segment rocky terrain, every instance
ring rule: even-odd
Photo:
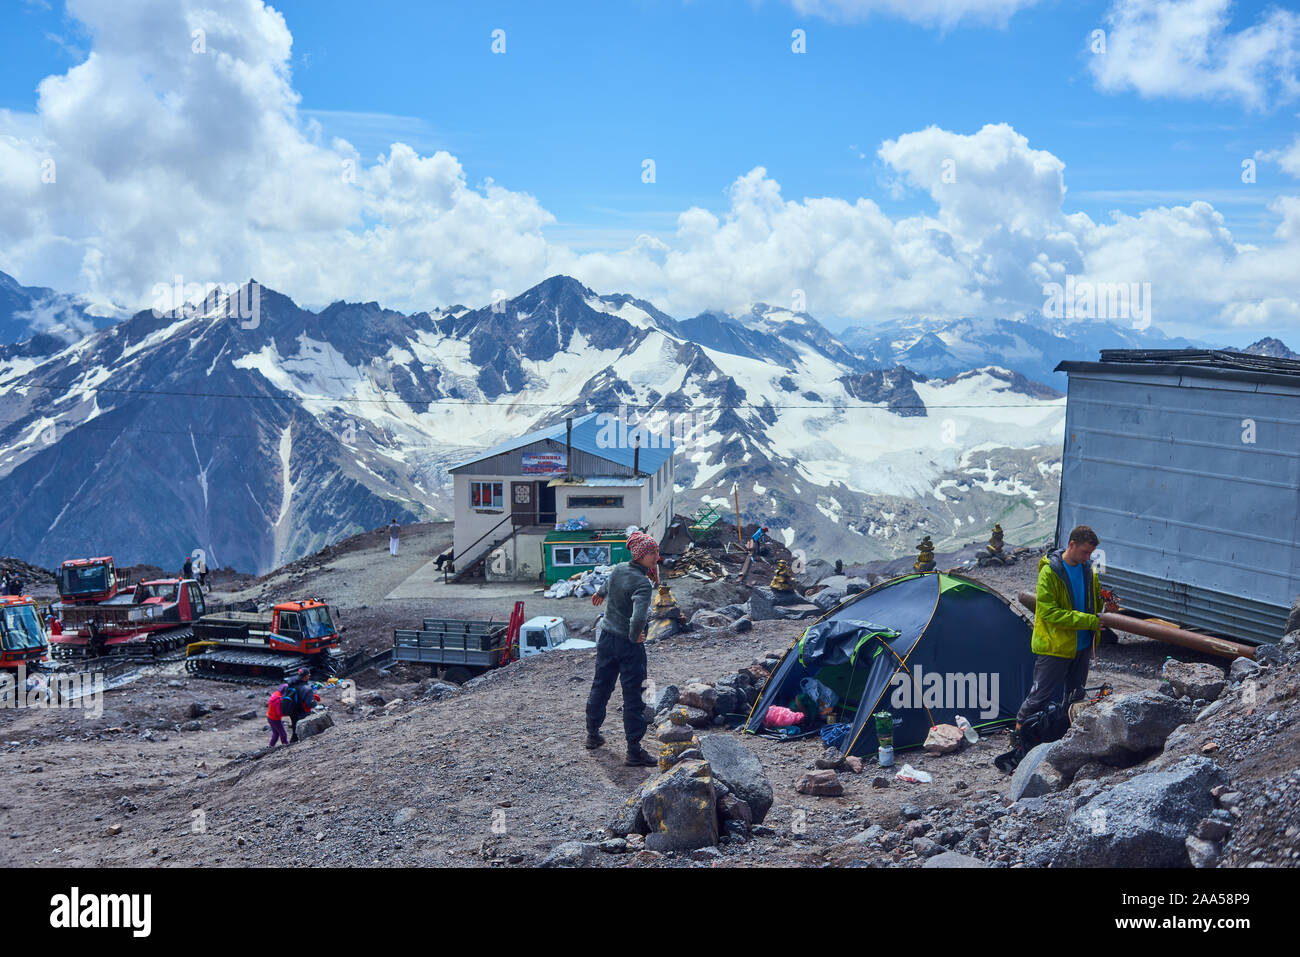
[[[265,702],[271,688],[217,683],[186,676],[176,664],[145,667],[105,693],[100,716],[83,710],[11,709],[0,712],[0,802],[6,818],[0,860],[9,865],[383,865],[678,867],[778,865],[933,866],[1061,866],[1122,864],[1287,865],[1297,853],[1296,652],[1290,641],[1255,666],[1239,661],[1229,681],[1224,660],[1190,655],[1142,638],[1121,635],[1092,673],[1116,693],[1011,780],[991,764],[1007,747],[1006,734],[993,734],[951,755],[902,754],[899,759],[933,775],[931,784],[906,783],[866,762],[860,773],[826,760],[818,737],[790,742],[734,733],[735,716],[696,729],[714,756],[738,746],[753,756],[770,789],[770,806],[746,835],[724,829],[717,845],[690,851],[656,850],[617,827],[618,811],[653,772],[621,764],[619,693],[612,700],[603,749],[583,750],[582,709],[591,678],[593,651],[556,652],[519,662],[457,688],[408,665],[356,675],[356,688],[321,689],[332,727],[291,747],[266,751]],[[341,605],[347,640],[382,648],[394,624],[428,612],[429,602],[385,602],[386,590],[445,546],[450,530],[434,525],[411,528],[394,560],[375,531],[226,594],[275,598],[310,588]],[[727,625],[699,615],[711,593],[733,600],[732,584],[697,582],[677,596],[696,628],[648,643],[653,696],[711,681],[716,692],[733,693],[735,672],[771,665],[807,623],[774,619]],[[970,572],[1008,595],[1033,582],[1035,560]],[[529,603],[529,614],[553,610],[583,627],[589,602],[538,599]],[[841,793],[831,797],[799,792],[800,781],[817,770],[833,775]],[[743,694],[725,707],[746,710]],[[1165,667],[1172,650],[1183,664]]]

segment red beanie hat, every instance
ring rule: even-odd
[[[627,544],[634,560],[639,559],[657,548],[657,542],[652,536],[643,532],[634,532],[629,536]]]

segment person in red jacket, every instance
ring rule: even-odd
[[[283,724],[281,706],[282,693],[287,689],[288,684],[282,684],[270,697],[268,704],[267,717],[272,736],[268,747],[273,748],[278,741],[286,746],[289,742]]]

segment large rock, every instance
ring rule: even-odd
[[[307,738],[322,733],[327,729],[333,726],[333,722],[328,712],[323,710],[317,710],[299,721],[297,728],[297,734],[300,739]]]
[[[701,628],[724,628],[731,624],[732,619],[707,609],[698,609],[690,619],[690,626]]]
[[[1042,796],[1060,789],[1062,782],[1061,773],[1043,760],[1055,742],[1046,742],[1036,746],[1027,753],[1015,770],[1007,789],[1007,797],[1014,802],[1024,797],[1029,798]]]
[[[766,586],[757,586],[752,589],[748,603],[748,613],[750,618],[755,621],[764,620],[773,620],[781,617],[777,611],[778,607],[803,603],[802,596],[795,592],[778,592]]]
[[[922,868],[988,868],[987,864],[973,857],[952,851],[944,851],[929,858],[922,864]]]
[[[723,782],[735,796],[742,800],[750,807],[755,825],[761,823],[772,806],[773,800],[773,790],[758,758],[746,747],[730,736],[715,734],[701,736],[700,749],[711,766],[714,777]]]
[[[1255,674],[1261,670],[1259,665],[1254,660],[1243,657],[1238,657],[1231,662],[1229,674],[1232,681],[1238,681]]]
[[[701,683],[691,683],[682,688],[679,694],[678,703],[684,706],[701,710],[712,716],[715,712],[717,701],[717,693],[715,688],[709,685]]]
[[[821,612],[828,612],[844,600],[845,594],[839,591],[823,590],[815,595],[810,599],[811,603],[817,607]]]
[[[798,620],[821,617],[824,611],[815,604],[803,603],[798,603],[775,607],[775,618],[786,620]]]
[[[680,692],[678,686],[670,684],[662,688],[656,697],[655,706],[656,713],[662,711],[670,709],[677,705]]]
[[[1205,663],[1190,664],[1171,659],[1166,662],[1163,671],[1163,678],[1172,685],[1176,698],[1189,695],[1194,699],[1204,699],[1209,702],[1217,699],[1226,685],[1226,676],[1224,670],[1216,665]]]
[[[616,836],[625,838],[630,834],[646,834],[649,829],[642,812],[642,804],[646,786],[654,778],[648,778],[639,785],[632,794],[615,813],[613,818],[606,829]]]
[[[964,741],[964,736],[961,730],[954,725],[946,724],[941,724],[931,727],[923,746],[926,753],[933,756],[950,754],[958,750]]]
[[[845,583],[845,589],[846,595],[850,595],[857,594],[868,589],[870,586],[868,579],[860,577],[849,577]]]
[[[796,784],[795,789],[798,793],[817,796],[840,796],[843,792],[843,787],[834,770],[816,770],[803,775]]]
[[[1064,840],[1053,856],[1053,866],[1084,867],[1187,867],[1189,862],[1186,838],[1215,805],[1209,789],[1228,780],[1223,771],[1210,759],[1196,754],[1183,759],[1164,770],[1137,775],[1087,802],[1070,817]]]
[[[679,763],[648,781],[644,788],[641,810],[648,828],[646,846],[655,851],[682,851],[717,845],[718,827],[715,794],[708,762],[687,760]]]
[[[1069,781],[1081,766],[1091,761],[1113,767],[1128,767],[1162,750],[1167,737],[1178,725],[1192,721],[1195,711],[1190,701],[1185,702],[1148,690],[1112,697],[1084,710],[1063,738],[1053,744],[1045,759]]]
[[[593,843],[585,843],[574,841],[559,844],[541,861],[539,866],[543,868],[581,867],[593,864],[600,854],[600,845]]]

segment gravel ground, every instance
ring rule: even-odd
[[[185,676],[176,665],[143,669],[128,684],[105,693],[104,713],[23,709],[0,712],[0,806],[5,812],[7,837],[0,837],[0,862],[11,865],[497,865],[533,865],[562,841],[593,838],[647,772],[620,763],[620,693],[615,692],[605,729],[611,745],[590,753],[582,748],[582,712],[595,656],[592,651],[573,651],[521,661],[441,700],[419,696],[429,672],[409,666],[357,676],[358,699],[350,705],[332,688],[321,695],[336,727],[291,747],[264,752],[266,688],[222,684]],[[715,865],[819,864],[834,846],[865,826],[907,827],[900,812],[910,804],[967,826],[998,804],[1005,779],[990,762],[1006,748],[1005,735],[993,735],[951,757],[900,756],[934,776],[933,784],[873,787],[874,766],[861,775],[841,774],[846,793],[833,799],[799,795],[793,786],[821,752],[819,738],[790,743],[746,735],[744,741],[760,758],[775,789],[775,803],[757,837],[744,845],[724,844]],[[392,628],[431,613],[431,602],[387,602],[382,597],[451,541],[449,524],[406,527],[399,558],[388,556],[385,532],[372,531],[218,598],[278,598],[318,593],[340,609],[348,649],[388,647]],[[800,623],[758,622],[750,633],[684,634],[648,645],[651,679],[658,685],[716,678],[788,646],[802,630]],[[1122,691],[1156,687],[1167,646],[1123,635],[1094,672]],[[1037,558],[1010,567],[970,572],[1007,596],[1033,586]],[[684,610],[721,605],[735,597],[729,585],[684,584],[674,589]],[[641,855],[601,855],[599,866],[705,866],[697,861]],[[497,598],[463,598],[438,613],[474,617],[503,613]],[[530,601],[529,614],[554,607],[576,625],[587,625],[588,601]],[[199,731],[179,730],[199,711]]]

